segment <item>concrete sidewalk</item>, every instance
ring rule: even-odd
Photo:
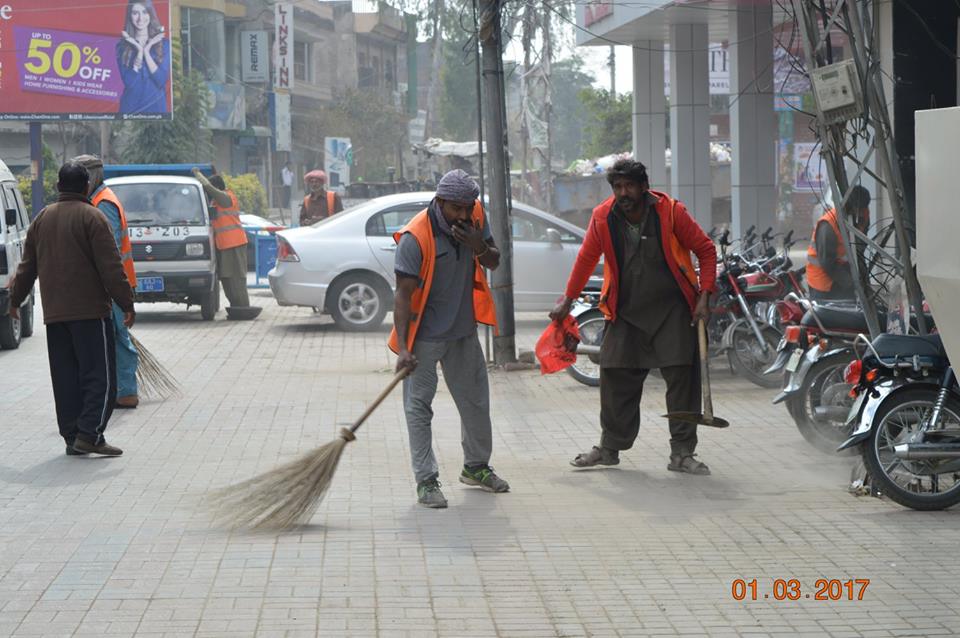
[[[255,323],[201,322],[197,309],[143,306],[134,333],[179,377],[185,395],[115,415],[106,436],[126,453],[117,459],[65,457],[54,419],[43,328],[17,351],[0,352],[4,391],[0,410],[0,635],[133,636],[647,636],[662,635],[954,636],[959,625],[957,533],[960,512],[918,513],[879,499],[851,497],[845,490],[852,460],[819,454],[804,442],[782,407],[769,404],[772,393],[715,370],[716,412],[734,424],[727,431],[702,428],[699,452],[714,476],[697,477],[667,472],[668,439],[660,380],[650,379],[639,442],[617,468],[577,471],[567,461],[598,441],[598,393],[563,374],[545,377],[534,371],[491,374],[496,444],[493,463],[514,489],[496,496],[459,485],[459,423],[449,394],[442,385],[435,403],[435,437],[449,509],[437,511],[416,506],[399,391],[389,398],[348,447],[331,491],[310,526],[282,535],[231,533],[215,528],[197,500],[208,490],[252,476],[332,439],[338,427],[351,422],[390,379],[393,361],[384,345],[387,333],[347,334],[305,309],[280,309],[264,291],[253,298],[266,309]],[[871,579],[862,601],[814,600],[815,580]],[[774,579],[799,579],[800,601],[774,600]],[[737,601],[731,597],[731,583],[757,578],[759,601]],[[518,342],[530,348],[545,320],[525,315]]]

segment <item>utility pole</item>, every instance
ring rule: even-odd
[[[616,70],[615,49],[615,45],[611,45],[609,48],[609,57],[610,79],[610,87],[611,96],[616,96]]]
[[[99,124],[100,146],[100,156],[101,160],[104,164],[109,163],[110,149],[110,123],[106,121],[101,121]]]
[[[489,170],[488,209],[492,235],[501,254],[499,266],[492,274],[492,289],[496,310],[499,333],[493,340],[495,364],[502,365],[516,361],[513,285],[513,258],[511,228],[511,212],[508,207],[509,177],[504,119],[505,109],[501,38],[501,0],[480,0],[480,35],[483,79],[485,88],[485,112],[480,114],[485,120]]]
[[[528,123],[528,113],[530,108],[529,91],[529,80],[531,73],[531,52],[534,27],[533,20],[533,3],[528,3],[524,9],[522,25],[522,34],[521,38],[524,58],[523,71],[520,76],[521,84],[521,142],[522,146],[521,161],[522,180],[524,189],[530,189],[529,166],[529,139],[530,133]],[[527,198],[520,200],[530,203]]]
[[[870,7],[861,0],[836,0],[828,11],[822,2],[815,0],[792,0],[794,15],[804,49],[807,71],[814,87],[817,130],[830,179],[836,210],[842,211],[852,189],[866,173],[887,195],[892,205],[892,225],[872,238],[861,232],[845,214],[838,214],[839,226],[848,254],[857,256],[849,261],[852,276],[871,336],[875,337],[882,332],[877,312],[895,279],[887,276],[891,272],[903,279],[920,334],[926,334],[927,328],[922,309],[922,294],[911,260],[911,246],[907,225],[910,219],[909,204],[905,196],[878,60],[879,54],[866,34],[872,33]],[[831,29],[843,30],[850,43],[851,59],[834,63],[831,46]],[[880,176],[869,165],[875,155],[881,168]],[[825,88],[822,98],[818,90],[821,86]]]
[[[542,15],[544,20],[542,25],[544,44],[541,78],[543,82],[544,92],[543,118],[546,128],[546,146],[541,183],[544,194],[543,200],[545,203],[547,212],[553,213],[553,203],[554,197],[552,167],[552,129],[551,125],[552,109],[552,47],[551,24],[552,12],[544,10]]]
[[[45,204],[43,180],[44,165],[43,160],[42,125],[40,122],[29,122],[29,136],[32,180],[31,193],[31,202],[32,212],[31,219],[37,215],[43,208]]]

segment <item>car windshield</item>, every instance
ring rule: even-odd
[[[191,184],[165,183],[140,183],[136,184],[119,184],[110,186],[123,205],[128,225],[133,226],[202,225],[206,224],[204,205],[198,186]]]

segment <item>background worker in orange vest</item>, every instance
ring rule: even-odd
[[[817,300],[842,299],[856,299],[855,288],[848,260],[846,247],[839,229],[839,222],[835,208],[831,208],[817,221],[808,250],[808,262],[806,276],[811,298]],[[872,199],[869,192],[864,186],[856,185],[851,191],[844,209],[859,230],[865,233],[869,226],[869,205]]]
[[[208,180],[198,168],[193,168],[193,174],[201,183],[207,196],[211,201],[213,213],[212,225],[217,253],[217,272],[225,294],[232,307],[249,308],[250,304],[246,278],[247,256],[246,246],[247,238],[239,217],[240,209],[238,200],[233,191],[227,189],[222,176],[216,173]]]
[[[311,225],[319,221],[342,211],[343,207],[342,201],[337,193],[325,189],[327,176],[323,170],[314,170],[307,173],[304,178],[310,192],[304,199],[300,209],[300,226],[306,226]]]
[[[82,155],[72,159],[87,168],[90,181],[90,199],[92,204],[102,212],[110,223],[128,282],[132,288],[136,289],[136,279],[131,245],[123,206],[112,190],[105,185],[102,159],[92,155]],[[131,340],[129,331],[124,322],[124,313],[114,301],[112,313],[112,318],[115,336],[117,384],[116,408],[133,409],[138,405],[137,369],[139,362],[138,353]]]
[[[626,159],[617,161],[606,173],[614,194],[594,209],[585,238],[568,281],[565,295],[549,316],[555,321],[564,320],[603,255],[605,277],[599,306],[608,320],[600,350],[600,405],[601,439],[591,450],[577,455],[570,463],[577,468],[619,464],[619,452],[631,448],[639,432],[641,399],[645,380],[651,368],[658,368],[667,384],[666,401],[667,412],[699,412],[701,402],[695,321],[709,319],[709,294],[715,290],[716,270],[716,251],[713,243],[681,203],[664,193],[650,190],[645,166],[637,161]],[[711,474],[707,466],[695,458],[698,426],[673,419],[669,424],[671,436],[668,470],[699,475]],[[691,253],[695,253],[699,262],[699,277],[694,270]]]
[[[479,187],[463,170],[452,171],[442,177],[433,201],[393,237],[398,244],[395,263],[396,283],[394,326],[389,345],[398,355],[397,370],[409,368],[411,372],[403,384],[404,406],[419,504],[432,508],[445,508],[448,504],[440,489],[438,466],[432,447],[432,403],[438,384],[437,368],[438,362],[460,415],[464,465],[459,477],[460,482],[492,492],[509,492],[509,485],[488,465],[493,448],[486,363],[477,334],[477,322],[496,325],[494,303],[486,281],[484,268],[497,269],[501,257],[492,237],[479,197]]]

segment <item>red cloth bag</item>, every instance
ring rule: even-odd
[[[540,362],[542,374],[550,374],[564,369],[576,362],[576,350],[580,340],[578,325],[576,320],[568,314],[561,324],[552,320],[537,341],[535,352],[536,356]]]

